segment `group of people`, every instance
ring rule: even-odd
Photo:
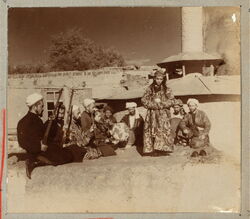
[[[64,119],[66,110],[64,104],[59,105],[55,115],[43,124],[42,119],[44,104],[42,95],[36,93],[29,95],[26,99],[26,104],[29,109],[27,114],[18,122],[17,129],[18,144],[27,151],[28,157],[26,161],[26,173],[28,178],[31,178],[31,173],[35,167],[46,165],[52,165],[56,166],[72,162],[81,162],[86,159],[94,159],[104,156],[109,156],[116,155],[116,150],[129,148],[135,146],[142,147],[142,156],[160,156],[169,155],[174,149],[174,145],[182,145],[194,148],[193,156],[206,156],[206,147],[209,146],[209,133],[211,124],[205,112],[198,109],[199,101],[192,98],[187,101],[189,112],[185,112],[182,101],[175,98],[171,91],[166,85],[166,78],[164,72],[160,71],[155,71],[154,81],[145,92],[141,100],[142,104],[147,110],[145,121],[140,114],[136,102],[126,102],[126,108],[128,112],[119,122],[114,117],[112,108],[106,106],[102,109],[97,109],[94,99],[83,99],[83,111],[81,111],[79,106],[73,105],[71,108],[71,116],[66,131],[65,128]],[[49,130],[46,141],[44,141],[45,133]]]

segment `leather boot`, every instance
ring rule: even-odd
[[[34,162],[29,159],[28,158],[25,162],[26,168],[26,174],[29,179],[31,179],[31,174],[33,170],[36,166],[35,162]]]
[[[194,151],[191,155],[191,157],[198,157],[199,155],[200,154],[196,151]]]
[[[38,162],[39,160],[40,162],[41,163],[46,165],[50,165],[57,166],[57,164],[56,163],[51,161],[47,158],[45,156],[39,155],[37,157]]]
[[[201,156],[206,156],[207,154],[205,150],[201,150],[199,154]]]

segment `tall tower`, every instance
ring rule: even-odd
[[[182,52],[203,52],[203,11],[202,7],[182,7]]]
[[[218,65],[223,62],[220,55],[214,55],[203,52],[203,7],[182,7],[182,52],[179,54],[168,57],[160,63],[156,64],[161,67],[166,68],[170,79],[173,78],[185,76],[186,74],[193,73],[201,73],[205,75],[214,75],[214,66]]]

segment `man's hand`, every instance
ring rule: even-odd
[[[49,120],[55,120],[55,115],[50,115],[48,119]]]
[[[156,103],[160,103],[161,102],[160,98],[156,98],[154,99]]]
[[[94,124],[90,127],[89,131],[92,132],[93,132],[95,128],[95,124]]]
[[[43,144],[41,146],[41,150],[45,152],[47,150],[48,146]]]
[[[184,134],[188,134],[189,133],[188,129],[184,129],[183,132]]]

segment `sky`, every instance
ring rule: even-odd
[[[123,56],[128,64],[153,65],[161,61],[167,57],[181,52],[181,8],[155,8],[151,7],[145,8],[140,7],[136,8],[122,8],[81,7],[77,8],[11,8],[8,12],[8,45],[9,65],[29,64],[33,64],[46,61],[47,54],[47,50],[51,42],[51,37],[54,35],[72,28],[82,28],[84,35],[103,47],[115,47]]]

